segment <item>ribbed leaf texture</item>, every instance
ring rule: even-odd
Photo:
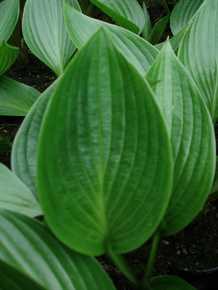
[[[142,38],[131,32],[118,26],[114,25],[88,17],[65,3],[64,9],[64,13],[66,25],[70,36],[73,42],[77,48],[83,47],[87,42],[101,27],[105,27],[112,32],[111,36],[111,40],[116,47],[128,60],[132,64],[136,67],[141,74],[145,75],[145,73],[153,62],[156,57],[159,51],[153,46]]]
[[[91,2],[108,15],[119,25],[120,25],[136,33],[141,33],[145,25],[145,17],[142,8],[137,1],[138,0],[91,0]]]
[[[39,92],[35,89],[27,85],[25,85],[19,82],[14,80],[7,77],[0,77],[0,116],[25,116],[28,112],[36,100],[39,95]]]
[[[87,44],[68,67],[50,103],[45,116],[40,137],[38,168],[38,191],[48,224],[57,236],[70,247],[82,253],[94,255],[100,255],[107,251],[108,247],[116,253],[124,253],[136,248],[149,238],[157,227],[165,212],[171,192],[172,165],[170,141],[167,132],[165,123],[149,86],[136,70],[120,53],[113,45],[110,32],[102,28]]]
[[[23,32],[24,38],[28,46],[33,53],[42,61],[47,65],[58,75],[62,74],[66,65],[72,56],[75,50],[75,48],[70,40],[65,28],[63,16],[63,0],[27,0],[25,5],[23,23]],[[78,2],[71,1],[78,9]]]
[[[4,74],[12,65],[15,61],[18,55],[19,51],[19,49],[15,47],[11,46],[4,42],[0,43],[0,75]]]
[[[94,258],[83,256],[75,253],[66,248],[51,235],[47,227],[43,226],[38,222],[26,217],[4,210],[0,210],[0,260],[32,279],[37,283],[47,290],[86,290],[90,289],[95,290],[115,290],[111,281]]]
[[[183,65],[179,61],[168,42],[162,50],[148,73],[147,77],[155,93],[156,98],[161,107],[166,119],[173,149],[174,165],[174,180],[173,193],[167,213],[162,227],[165,234],[173,234],[183,228],[192,221],[202,208],[212,187],[215,170],[216,155],[215,148],[215,139],[212,121],[209,113],[204,103],[196,86]]]
[[[152,290],[197,290],[197,289],[193,287],[185,281],[178,277],[174,276],[160,276],[152,279],[151,284]]]
[[[19,0],[5,0],[0,2],[0,43],[3,41],[8,41],[17,23],[19,16]],[[1,59],[1,55],[0,57]]]
[[[218,93],[217,89],[218,83],[218,68],[217,70],[218,56],[218,0],[205,0],[201,7],[195,16],[191,26],[190,26],[183,39],[179,51],[179,57],[181,60],[189,70],[193,78],[197,84],[200,90],[201,94],[205,101],[213,117],[215,116],[217,99]]]

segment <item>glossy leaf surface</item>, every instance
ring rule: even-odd
[[[1,2],[0,3],[0,42],[3,41],[7,41],[10,37],[17,23],[19,15],[19,0],[5,0]]]
[[[43,226],[38,222],[26,217],[8,211],[0,210],[0,260],[28,276],[42,286],[47,290],[85,290],[89,289],[96,290],[115,290],[110,280],[106,274],[101,268],[95,259],[77,254],[66,248],[51,235],[47,227]]]
[[[0,75],[1,75],[7,71],[12,65],[15,61],[18,55],[19,51],[19,49],[15,47],[9,45],[4,42],[3,42],[1,43],[0,44]]]
[[[175,35],[178,33],[188,25],[190,21],[193,17],[201,5],[204,1],[205,0],[180,0],[175,6],[171,14],[170,23],[171,29],[174,35]]]
[[[66,65],[72,56],[75,50],[75,48],[70,40],[65,28],[63,14],[63,0],[27,0],[25,5],[23,23],[23,32],[24,38],[28,46],[33,53],[42,61],[47,65],[58,75],[62,74]],[[77,3],[76,8],[79,3],[71,0],[72,4]]]
[[[194,18],[181,43],[179,51],[179,57],[188,69],[199,88],[202,96],[204,99],[213,117],[214,117],[216,109],[217,103],[218,89],[218,71],[217,67],[218,61],[218,49],[217,51],[218,43],[218,1],[214,0],[206,0],[198,11]]]
[[[152,290],[197,290],[185,281],[178,277],[174,276],[159,276],[161,277],[156,277],[152,279],[151,286],[152,286]]]
[[[145,25],[145,19],[144,14],[142,8],[137,1],[138,0],[91,0],[91,2],[108,15],[119,25],[120,25],[136,33],[141,33]]]
[[[77,48],[83,47],[87,42],[100,28],[105,27],[112,32],[111,36],[111,40],[116,47],[128,60],[132,64],[136,67],[141,74],[145,75],[145,73],[153,62],[159,51],[149,43],[142,38],[131,32],[127,30],[111,24],[91,18],[74,9],[68,5],[65,5],[64,10],[66,26],[68,30],[70,36],[73,42]]]
[[[9,210],[23,214],[32,217],[38,216],[42,214],[41,210],[39,205],[33,196],[31,192],[22,182],[19,178],[15,175],[6,167],[0,163],[0,208]]]
[[[215,149],[215,139],[213,125],[208,111],[204,103],[196,86],[183,65],[179,61],[175,55],[169,43],[167,43],[162,50],[150,70],[147,76],[166,119],[173,149],[174,165],[174,180],[173,193],[170,203],[163,225],[163,230],[165,234],[173,234],[183,228],[192,221],[202,208],[207,198],[212,186],[215,170],[215,160],[216,156]]]
[[[39,92],[35,89],[19,82],[9,78],[5,77],[0,77],[0,115],[3,116],[25,116],[28,112],[36,100],[39,95]]]
[[[11,161],[12,165],[12,169],[16,174],[31,190],[37,196],[36,183],[36,170],[37,150],[39,135],[44,113],[51,95],[52,95],[54,89],[55,83],[50,87],[41,95],[33,106],[24,120],[17,133],[13,144],[12,151],[12,156]]]
[[[107,251],[108,246],[116,253],[124,253],[136,248],[151,236],[165,213],[171,191],[172,165],[170,143],[164,122],[149,86],[138,73],[117,50],[111,43],[111,32],[102,28],[88,43],[69,66],[65,74],[62,78],[45,115],[40,139],[38,167],[38,190],[48,224],[59,238],[70,247],[80,252],[93,255],[100,255]]]

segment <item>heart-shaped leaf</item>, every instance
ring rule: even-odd
[[[197,290],[185,281],[178,277],[174,276],[161,276],[153,278],[151,284],[152,290]]]
[[[194,17],[194,18],[181,43],[179,51],[179,57],[181,60],[189,70],[194,80],[197,84],[204,99],[213,117],[215,116],[218,93],[218,71],[217,67],[218,61],[218,49],[217,51],[218,43],[218,0],[205,0]]]
[[[3,116],[25,116],[28,112],[36,100],[39,95],[39,92],[35,89],[31,87],[14,80],[6,77],[0,77],[0,115]]]
[[[175,36],[178,33],[187,26],[190,21],[198,10],[201,5],[204,1],[205,0],[180,0],[175,6],[171,14],[170,21],[171,30]]]
[[[64,23],[63,12],[63,0],[27,0],[25,5],[23,23],[23,32],[24,38],[28,46],[33,53],[42,61],[47,65],[58,75],[62,74],[66,65],[74,53],[75,49],[66,31]],[[71,4],[78,8],[78,2],[70,0]]]
[[[111,43],[111,32],[102,27],[80,52],[69,66],[61,80],[56,91],[49,104],[44,120],[40,137],[38,168],[38,191],[48,224],[59,238],[70,247],[82,253],[94,255],[100,255],[107,251],[108,247],[115,253],[124,253],[136,248],[149,238],[159,224],[166,210],[171,192],[172,165],[170,141],[166,130],[166,126],[149,86],[136,70]]]
[[[1,2],[0,3],[0,42],[5,41],[7,41],[10,37],[17,23],[19,16],[19,0],[5,0]]]
[[[56,85],[56,81],[41,95],[33,106],[24,120],[16,135],[12,148],[12,155],[11,161],[12,165],[12,169],[16,174],[31,190],[37,196],[36,183],[36,162],[37,150],[39,135],[44,113],[51,95],[53,94],[54,88]]]
[[[0,208],[1,208],[24,214],[28,216],[33,217],[41,215],[42,213],[39,205],[29,189],[25,186],[19,178],[15,175],[6,167],[0,163]]]
[[[19,51],[19,49],[15,47],[11,46],[4,42],[0,43],[0,75],[4,74],[12,65],[15,61],[18,55]]]
[[[159,51],[153,46],[142,38],[131,32],[127,30],[117,26],[101,21],[91,18],[83,14],[67,4],[65,4],[64,9],[64,13],[66,25],[70,36],[73,42],[77,48],[83,47],[87,42],[101,27],[105,27],[112,32],[111,36],[111,40],[116,47],[128,60],[132,64],[136,67],[141,74],[145,75],[145,73],[153,62],[156,57]]]
[[[208,111],[204,103],[196,86],[186,70],[175,55],[168,42],[162,50],[148,73],[147,77],[155,93],[156,98],[161,107],[166,119],[173,149],[174,163],[174,181],[173,192],[170,203],[163,225],[163,230],[165,234],[173,234],[183,228],[192,221],[202,208],[212,187],[215,170],[216,155],[215,148],[215,139],[213,125]]]
[[[141,33],[145,25],[145,17],[142,8],[137,1],[138,0],[91,0],[91,2],[108,15],[119,25],[120,25],[136,33]]]
[[[0,209],[0,260],[32,279],[37,283],[47,290],[85,290],[89,289],[96,290],[115,290],[111,281],[94,258],[83,256],[75,253],[66,248],[53,237],[49,232],[48,228],[43,226],[38,222],[24,216]]]

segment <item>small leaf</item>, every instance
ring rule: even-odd
[[[108,247],[115,253],[123,253],[135,249],[151,236],[163,217],[168,204],[171,191],[172,165],[170,144],[164,121],[148,84],[116,49],[111,42],[111,32],[102,28],[93,37],[69,65],[64,75],[60,80],[58,87],[47,109],[40,135],[38,167],[37,173],[38,191],[48,224],[59,238],[70,247],[82,253],[93,255],[100,255],[107,251]]]
[[[70,36],[73,42],[77,48],[83,47],[87,42],[100,28],[105,27],[111,31],[111,39],[113,43],[123,56],[125,56],[131,64],[133,64],[143,76],[153,62],[156,57],[159,51],[149,43],[142,38],[133,33],[129,31],[114,25],[109,24],[105,22],[94,19],[87,16],[69,6],[70,5],[65,4],[64,9],[64,13],[66,25]]]
[[[119,25],[120,25],[136,33],[141,33],[145,25],[145,19],[143,11],[137,0],[91,0],[91,2],[108,15]]]
[[[109,278],[94,258],[83,256],[73,252],[66,248],[53,237],[49,232],[48,228],[43,226],[38,222],[24,216],[7,211],[0,210],[0,260],[32,279],[37,283],[47,290],[85,290],[89,289],[96,290],[115,290],[114,286]]]
[[[62,74],[66,65],[69,61],[73,54],[75,50],[75,48],[69,38],[65,28],[63,16],[63,0],[27,0],[25,5],[23,23],[23,30],[24,38],[28,46],[33,53],[42,61],[47,65],[58,75]],[[78,2],[71,1],[77,8]]]
[[[0,42],[4,41],[8,41],[17,23],[19,16],[19,0],[5,0],[1,2],[0,3]]]
[[[149,13],[145,3],[143,1],[143,9],[145,21],[145,24],[143,29],[142,34],[145,39],[148,39],[152,28],[151,25],[151,21]]]
[[[218,53],[217,49],[218,45],[218,0],[205,0],[196,14],[182,40],[179,50],[179,57],[188,69],[199,88],[202,96],[211,113],[212,117],[214,118],[216,111],[218,92]]]
[[[149,37],[149,41],[153,44],[155,44],[162,40],[163,35],[166,30],[167,26],[169,22],[169,15],[168,15],[161,18],[157,21],[152,29]]]
[[[160,277],[156,277],[152,278],[152,280],[151,284],[152,290],[197,290],[197,289],[193,287],[185,281],[178,277],[174,276],[158,276]]]
[[[0,116],[25,116],[28,112],[36,100],[39,95],[39,92],[35,89],[31,87],[14,80],[6,77],[0,77]]]
[[[17,176],[12,173],[7,167],[0,163],[0,208],[9,210],[23,214],[32,217],[38,216],[42,214],[41,210],[39,205],[28,188],[23,184],[21,180],[19,180]]]
[[[56,85],[55,81],[38,99],[31,109],[28,114],[24,120],[17,133],[12,147],[12,156],[11,161],[12,165],[12,169],[15,173],[31,190],[34,195],[37,196],[36,183],[36,162],[37,150],[39,135],[44,113],[51,95],[53,94],[54,88]]]
[[[15,47],[11,46],[4,42],[0,43],[0,75],[4,74],[12,65],[15,61],[18,55],[19,51],[19,49]]]
[[[216,153],[215,150],[215,139],[213,125],[208,111],[204,103],[196,86],[186,70],[175,55],[168,41],[162,50],[147,75],[147,77],[155,93],[156,98],[160,105],[166,119],[173,149],[174,163],[174,181],[173,192],[169,206],[162,227],[165,235],[173,234],[182,229],[191,222],[200,211],[208,197],[212,185],[215,172]]]
[[[171,14],[170,20],[170,24],[172,32],[175,36],[178,33],[188,25],[190,21],[198,10],[204,1],[205,0],[180,0],[175,6]]]

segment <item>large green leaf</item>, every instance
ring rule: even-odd
[[[172,12],[170,20],[171,29],[174,35],[175,35],[178,33],[187,26],[190,21],[198,10],[201,5],[204,1],[205,0],[180,0],[175,6]]]
[[[179,57],[181,60],[189,70],[193,78],[197,84],[206,103],[213,117],[214,117],[215,113],[218,94],[217,88],[218,84],[218,71],[217,67],[218,59],[218,11],[218,0],[206,0],[198,11],[194,18],[181,43],[179,51]]]
[[[29,189],[25,186],[19,178],[15,175],[6,167],[0,163],[0,208],[5,209],[24,214],[28,216],[33,217],[41,215],[42,213],[39,205]]]
[[[70,36],[73,42],[77,48],[83,47],[92,36],[102,27],[108,28],[112,32],[111,36],[111,40],[116,47],[128,60],[132,64],[138,69],[138,71],[144,75],[158,54],[158,50],[142,38],[131,32],[118,26],[109,24],[108,23],[91,18],[74,9],[67,4],[65,4],[64,9],[64,13],[66,25]]]
[[[0,42],[3,41],[7,41],[10,37],[17,23],[19,16],[19,0],[5,0],[1,2],[0,3]]]
[[[15,47],[11,46],[4,42],[0,42],[0,75],[1,75],[7,71],[15,61],[18,55],[19,51],[19,49]]]
[[[151,284],[152,290],[197,290],[185,281],[178,277],[174,276],[161,276],[153,278]]]
[[[91,0],[91,2],[107,14],[118,24],[136,33],[141,33],[145,25],[145,17],[142,8],[137,1],[138,0]]]
[[[165,212],[171,192],[172,164],[170,142],[163,119],[150,88],[147,83],[134,68],[119,52],[113,45],[111,41],[111,31],[102,28],[88,43],[69,66],[59,83],[58,87],[48,107],[44,120],[40,137],[38,168],[38,188],[41,203],[45,213],[47,222],[57,236],[70,247],[80,252],[93,255],[99,255],[107,251],[108,247],[117,253],[124,253],[136,248],[149,238],[159,224]]]
[[[36,183],[36,159],[39,134],[45,110],[46,110],[47,104],[53,92],[56,82],[52,86],[47,89],[38,99],[29,112],[18,131],[15,138],[12,149],[12,156],[11,161],[12,165],[12,169],[16,174],[31,190],[37,196]]]
[[[166,119],[173,149],[174,163],[174,181],[173,192],[168,210],[163,225],[163,230],[165,234],[173,234],[183,228],[192,221],[202,208],[212,187],[215,170],[216,155],[215,148],[215,139],[213,125],[208,111],[204,103],[196,86],[183,65],[179,61],[168,42],[163,49],[148,73],[147,77],[155,93],[156,98],[161,107]]]
[[[6,77],[0,77],[0,115],[3,116],[23,116],[27,114],[33,104],[36,100],[39,95],[39,92],[35,89],[31,87]]]
[[[33,53],[42,61],[47,65],[58,75],[62,74],[66,65],[74,52],[75,48],[69,38],[65,28],[63,16],[63,0],[27,0],[25,6],[24,13],[23,26],[23,30],[24,38],[28,46]],[[68,0],[77,8],[78,2]]]
[[[24,274],[28,276],[42,286],[47,290],[85,290],[89,289],[94,290],[115,290],[110,280],[94,258],[83,256],[75,253],[66,248],[53,237],[49,232],[48,228],[43,226],[38,222],[26,217],[8,211],[0,210],[0,260]]]
[[[0,290],[30,290],[28,289],[35,290],[45,290],[45,289],[38,285],[35,281],[31,280],[28,276],[21,273],[13,268],[9,266],[5,263],[1,261],[0,262],[0,279],[1,283],[0,286]]]

